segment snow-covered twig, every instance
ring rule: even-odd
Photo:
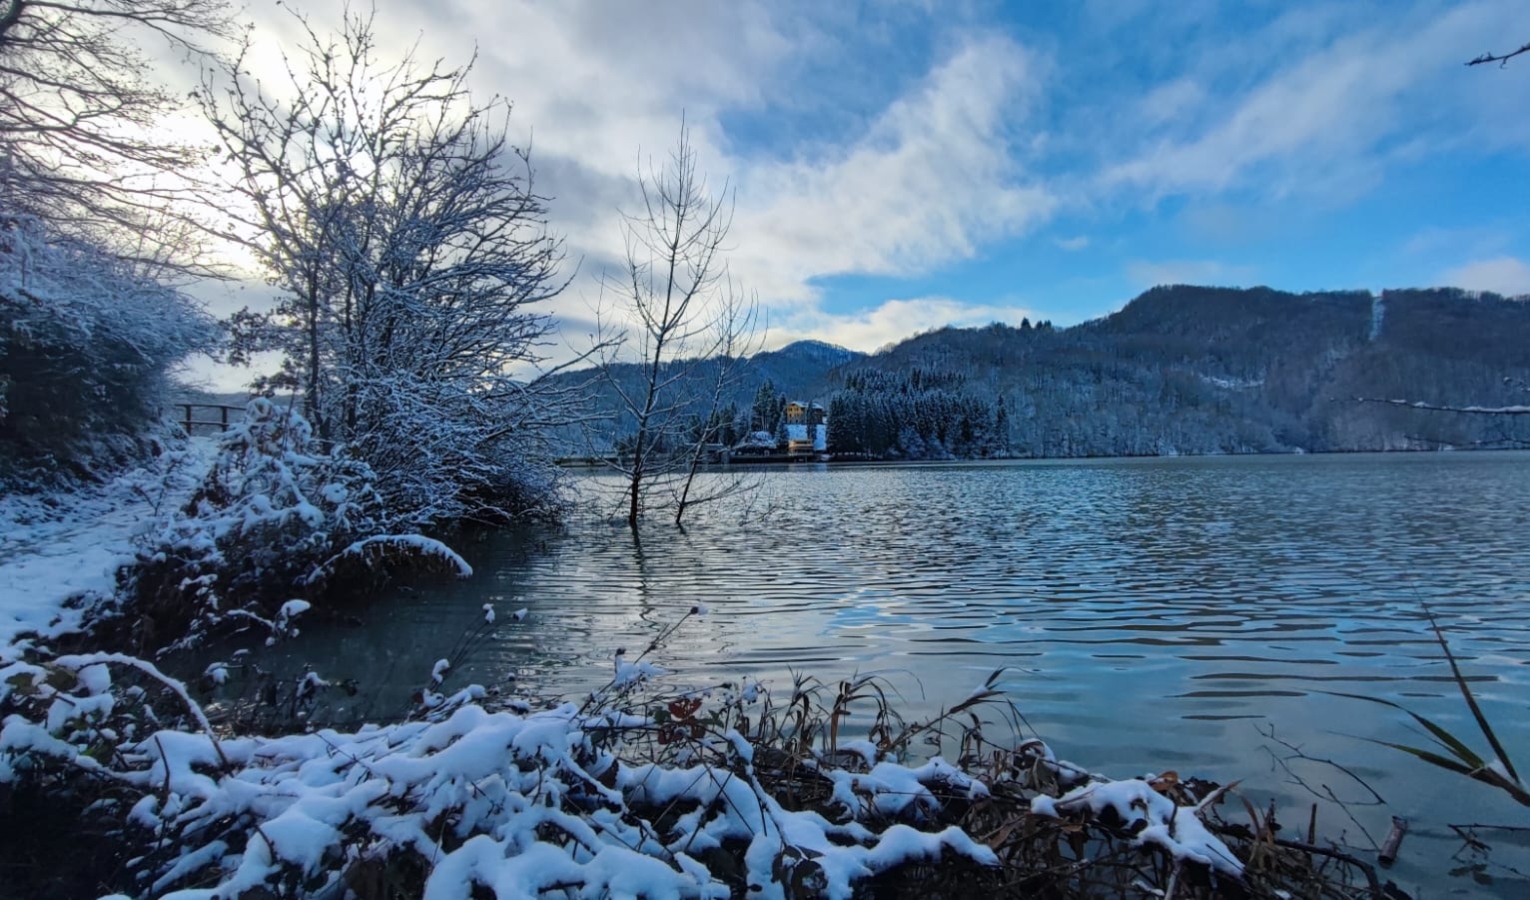
[[[201,707],[190,695],[184,683],[165,674],[151,662],[121,653],[98,652],[94,653],[61,656],[54,660],[55,664],[70,669],[78,670],[90,665],[107,664],[119,665],[136,670],[159,682],[180,700],[199,728],[208,738],[226,769],[228,762],[210,722]]]
[[[310,584],[317,582],[331,574],[339,563],[348,559],[367,560],[373,552],[390,548],[403,550],[421,557],[439,560],[454,569],[459,577],[466,578],[473,574],[473,568],[462,557],[443,542],[416,534],[390,534],[372,536],[356,541],[318,565],[305,580]]]

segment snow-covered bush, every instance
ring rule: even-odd
[[[115,838],[138,849],[126,890],[158,897],[235,896],[258,890],[305,896],[381,882],[414,871],[417,882],[393,887],[430,897],[466,897],[479,885],[502,897],[532,897],[570,887],[584,896],[727,897],[759,884],[766,896],[849,895],[854,882],[910,862],[963,858],[978,866],[994,864],[994,853],[959,829],[928,816],[937,792],[985,793],[980,783],[939,761],[906,771],[892,765],[843,781],[849,806],[837,816],[787,808],[765,785],[748,736],[714,716],[693,741],[696,757],[686,766],[622,758],[624,735],[648,742],[662,727],[653,717],[564,705],[540,712],[490,711],[479,704],[483,690],[470,688],[439,704],[427,719],[345,733],[327,730],[275,738],[219,738],[184,687],[145,662],[99,653],[0,668],[0,711],[9,711],[0,730],[0,784],[18,784],[48,771],[111,784],[116,790],[96,802],[97,815],[120,824]],[[760,696],[728,693],[722,706],[741,709]],[[113,684],[113,673],[132,677],[125,690]]]
[[[419,535],[391,533],[395,521],[374,487],[375,477],[368,466],[339,449],[324,450],[306,420],[294,410],[264,397],[250,402],[245,417],[222,437],[220,451],[203,483],[182,512],[170,521],[143,552],[130,577],[129,608],[139,622],[135,644],[151,650],[199,636],[207,627],[231,620],[261,626],[273,639],[284,632],[293,597],[333,597],[342,585],[358,594],[377,587],[394,562],[470,575],[469,566],[442,543]]]
[[[226,734],[228,707],[211,719],[182,684],[141,659],[103,653],[20,659],[0,666],[0,815],[36,813],[6,806],[43,781],[67,809],[88,809],[116,863],[92,885],[158,898],[304,896],[780,898],[883,896],[1244,897],[1265,900],[1295,896],[1384,897],[1372,870],[1353,856],[1276,836],[1273,812],[1253,827],[1221,821],[1215,807],[1231,788],[1165,774],[1116,782],[1059,759],[1040,738],[1021,738],[1022,721],[995,685],[1001,669],[960,702],[927,721],[904,721],[879,678],[867,675],[828,686],[801,674],[781,701],[757,680],[678,691],[648,658],[699,606],[630,659],[618,650],[612,680],[579,702],[539,704],[495,697],[478,685],[440,694],[457,654],[435,663],[421,701],[401,722],[264,737]],[[498,619],[489,605],[465,641],[493,639]],[[1356,870],[1369,875],[1369,894],[1346,887]],[[296,689],[316,691],[323,681],[306,671]],[[524,619],[522,609],[502,620],[508,627]]]
[[[784,703],[754,681],[700,692],[633,692],[620,667],[611,687],[587,699],[534,711],[524,702],[493,710],[483,689],[471,686],[418,711],[413,721],[272,737],[221,736],[183,686],[140,659],[93,653],[0,666],[0,795],[50,777],[65,798],[83,794],[128,868],[111,871],[113,890],[162,898],[326,895],[530,898],[548,896],[741,897],[966,896],[1380,897],[1344,887],[1354,858],[1279,837],[1262,825],[1226,824],[1215,811],[1227,788],[1165,776],[1113,781],[1062,761],[1038,738],[1007,746],[984,736],[978,707],[996,694],[985,688],[932,722],[903,725],[865,678],[841,684],[831,704],[828,689],[800,679]],[[960,755],[909,762],[899,754],[906,738],[949,737]],[[868,701],[878,705],[864,738],[844,733]]]
[[[510,379],[479,371],[453,378],[422,378],[406,372],[378,370],[355,382],[353,396],[355,411],[346,434],[347,448],[376,472],[375,486],[387,508],[415,527],[470,520],[497,525],[522,516],[555,516],[560,502],[560,470],[551,462],[552,453],[544,444],[536,404]]]
[[[182,358],[214,347],[220,334],[207,314],[185,294],[141,274],[100,246],[56,236],[37,220],[0,215],[0,490],[33,487],[58,478],[93,478],[101,468],[123,464],[143,452],[143,434],[159,417],[169,372]]]

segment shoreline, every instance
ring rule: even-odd
[[[980,691],[931,722],[904,723],[872,679],[840,685],[837,692],[800,683],[781,701],[755,683],[678,696],[647,687],[653,671],[639,656],[582,706],[491,709],[481,688],[468,686],[449,696],[427,690],[416,714],[398,724],[248,737],[217,732],[184,686],[142,663],[104,653],[5,667],[1,699],[36,707],[65,699],[82,708],[115,696],[85,741],[31,742],[32,765],[47,766],[63,780],[41,799],[62,809],[93,808],[98,827],[124,816],[123,827],[102,832],[81,870],[99,879],[107,861],[133,855],[150,897],[206,898],[205,884],[227,897],[274,888],[283,895],[321,896],[343,886],[364,896],[386,883],[389,895],[469,897],[481,885],[501,896],[532,896],[550,888],[657,897],[947,896],[975,891],[997,896],[1113,897],[1130,885],[1157,885],[1182,897],[1285,898],[1322,884],[1329,896],[1391,900],[1373,866],[1340,849],[1275,835],[1274,812],[1244,818],[1225,786],[1174,777],[1112,780],[1063,761],[1040,739],[994,740],[982,730],[998,692]],[[105,764],[92,761],[90,745],[152,701],[161,721],[186,723],[120,747]],[[883,724],[866,740],[839,740],[836,723],[854,706]],[[956,754],[909,764],[902,753],[925,735],[940,735]],[[118,680],[153,687],[129,703]],[[104,776],[117,786],[109,800],[92,787]],[[7,747],[28,747],[10,722]]]
[[[844,466],[880,466],[982,463],[1058,463],[1120,460],[1124,461],[1189,459],[1314,457],[1319,458],[1377,455],[1386,456],[1470,455],[1501,453],[1530,452],[1527,447],[1438,447],[1434,448],[1415,448],[1324,450],[1318,451],[1298,449],[1280,452],[1251,451],[1245,452],[1054,456],[1003,456],[932,459],[871,458],[860,455],[839,456],[824,454],[815,456],[787,455],[751,456],[733,459],[726,463],[710,462],[702,466],[703,471],[725,471],[735,468],[793,466],[806,464]],[[555,462],[559,467],[572,470],[603,469],[614,472],[610,458],[590,457],[561,457]]]

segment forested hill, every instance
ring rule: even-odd
[[[865,358],[865,354],[821,341],[804,340],[795,342],[777,350],[756,354],[750,361],[743,383],[749,396],[754,395],[757,385],[769,381],[775,385],[778,393],[796,398],[811,399],[823,389],[828,375],[832,370]]]
[[[813,400],[828,406],[830,449],[891,458],[1051,457],[1405,449],[1523,446],[1530,440],[1530,418],[1433,412],[1357,401],[1356,397],[1484,406],[1530,404],[1530,301],[1448,289],[1293,294],[1274,290],[1167,286],[1147,291],[1110,316],[1060,330],[1046,323],[926,332],[869,356],[813,341],[757,355],[724,400],[721,417],[733,417],[732,437],[760,427],[760,398]],[[595,405],[610,417],[591,440],[568,434],[568,448],[619,444],[623,419],[613,391],[596,381]],[[697,390],[711,383],[712,367],[693,367]],[[637,367],[623,366],[615,373],[624,383],[641,375]]]
[[[1530,403],[1530,302],[1449,289],[1291,294],[1273,290],[1171,286],[1152,289],[1109,316],[1070,328],[991,326],[926,333],[831,373],[831,447],[897,456],[1065,456],[1364,450],[1517,445],[1530,437],[1530,417],[1495,417],[1433,412],[1355,401],[1358,397],[1488,406]]]

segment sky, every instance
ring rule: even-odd
[[[732,191],[735,207],[727,260],[736,282],[757,296],[768,323],[767,347],[809,337],[867,352],[930,328],[1046,319],[1061,327],[1108,314],[1154,284],[1266,285],[1292,291],[1449,285],[1510,294],[1530,293],[1530,54],[1501,67],[1463,64],[1480,53],[1509,51],[1530,40],[1530,12],[1521,0],[1304,2],[1300,0],[1100,0],[820,2],[816,0],[680,0],[646,3],[529,0],[374,0],[383,51],[475,62],[470,82],[477,93],[511,101],[510,138],[531,148],[538,192],[550,197],[551,227],[566,240],[571,286],[549,306],[570,349],[587,342],[601,273],[621,262],[621,214],[634,208],[638,167],[664,158],[685,120],[711,188]],[[254,0],[245,9],[265,66],[298,31],[287,6]],[[320,28],[338,21],[342,3],[312,0],[301,7]],[[241,303],[237,293],[209,298],[216,310]]]

